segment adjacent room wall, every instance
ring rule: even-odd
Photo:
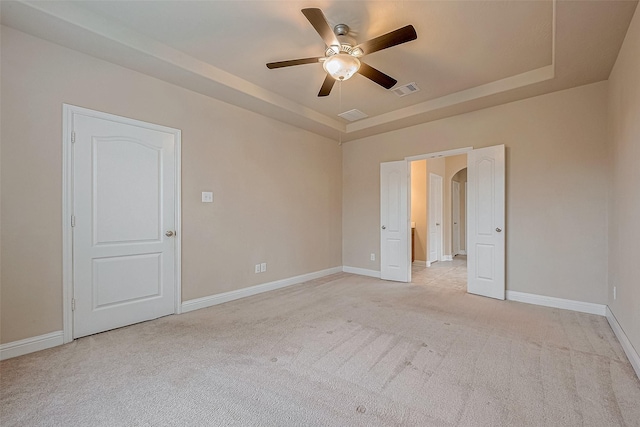
[[[640,51],[640,8],[635,13],[609,80],[609,125],[611,172],[609,207],[609,272],[608,305],[636,351],[640,355],[640,263],[637,258],[640,241]],[[613,287],[616,287],[617,298],[613,299]]]
[[[2,27],[1,87],[2,190],[1,283],[1,344],[62,330],[62,135],[62,104],[66,103],[172,127],[182,129],[182,301],[247,287],[258,284],[341,266],[341,192],[342,184],[341,151],[336,142],[147,76],[33,37],[9,28]],[[214,191],[214,204],[200,203],[201,191]],[[254,264],[268,262],[267,272],[254,275]]]
[[[507,243],[506,266],[507,289],[515,291],[602,304],[607,303],[606,274],[606,196],[607,82],[600,82],[411,127],[346,143],[343,147],[343,264],[348,266],[379,270],[379,261],[368,262],[368,253],[379,252],[379,163],[417,155],[471,146],[478,148],[501,144],[506,144],[506,204],[507,222],[505,226]]]
[[[414,241],[415,260],[425,262],[427,252],[427,235],[426,231],[427,227],[427,172],[426,168],[427,164],[426,160],[420,160],[411,162],[411,222],[415,222]]]

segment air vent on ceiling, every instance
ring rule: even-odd
[[[368,117],[368,115],[359,110],[355,109],[353,109],[339,114],[339,116],[351,122],[359,120]]]
[[[405,96],[409,94],[414,93],[420,90],[416,83],[414,82],[395,88],[393,91],[396,95],[400,97]]]

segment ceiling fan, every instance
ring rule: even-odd
[[[411,24],[354,46],[353,41],[348,38],[349,28],[346,24],[338,24],[332,30],[323,12],[317,8],[306,8],[301,11],[321,37],[327,47],[323,57],[305,58],[267,63],[267,68],[272,69],[314,63],[322,63],[327,75],[318,94],[319,97],[328,96],[336,80],[346,80],[356,73],[360,74],[387,89],[391,88],[397,83],[395,79],[368,65],[360,60],[362,56],[417,39],[416,31]]]

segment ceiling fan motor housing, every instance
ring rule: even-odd
[[[338,47],[333,45],[328,47],[325,52],[325,56],[328,57],[341,53],[345,53],[352,56],[359,57],[363,56],[363,51],[358,48],[354,49],[353,46],[355,46],[357,42],[353,38],[348,36],[349,30],[350,30],[347,24],[337,24],[334,28],[334,32],[340,44]]]
[[[334,32],[336,35],[337,36],[344,36],[348,34],[350,29],[347,24],[337,24],[334,28]]]

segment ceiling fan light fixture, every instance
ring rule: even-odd
[[[358,58],[364,55],[364,53],[362,49],[358,47],[356,47],[352,49],[351,54],[353,56],[357,58]]]
[[[328,74],[335,79],[341,81],[347,80],[360,69],[360,61],[355,57],[345,53],[341,53],[336,55],[331,56],[324,61],[323,67]]]

